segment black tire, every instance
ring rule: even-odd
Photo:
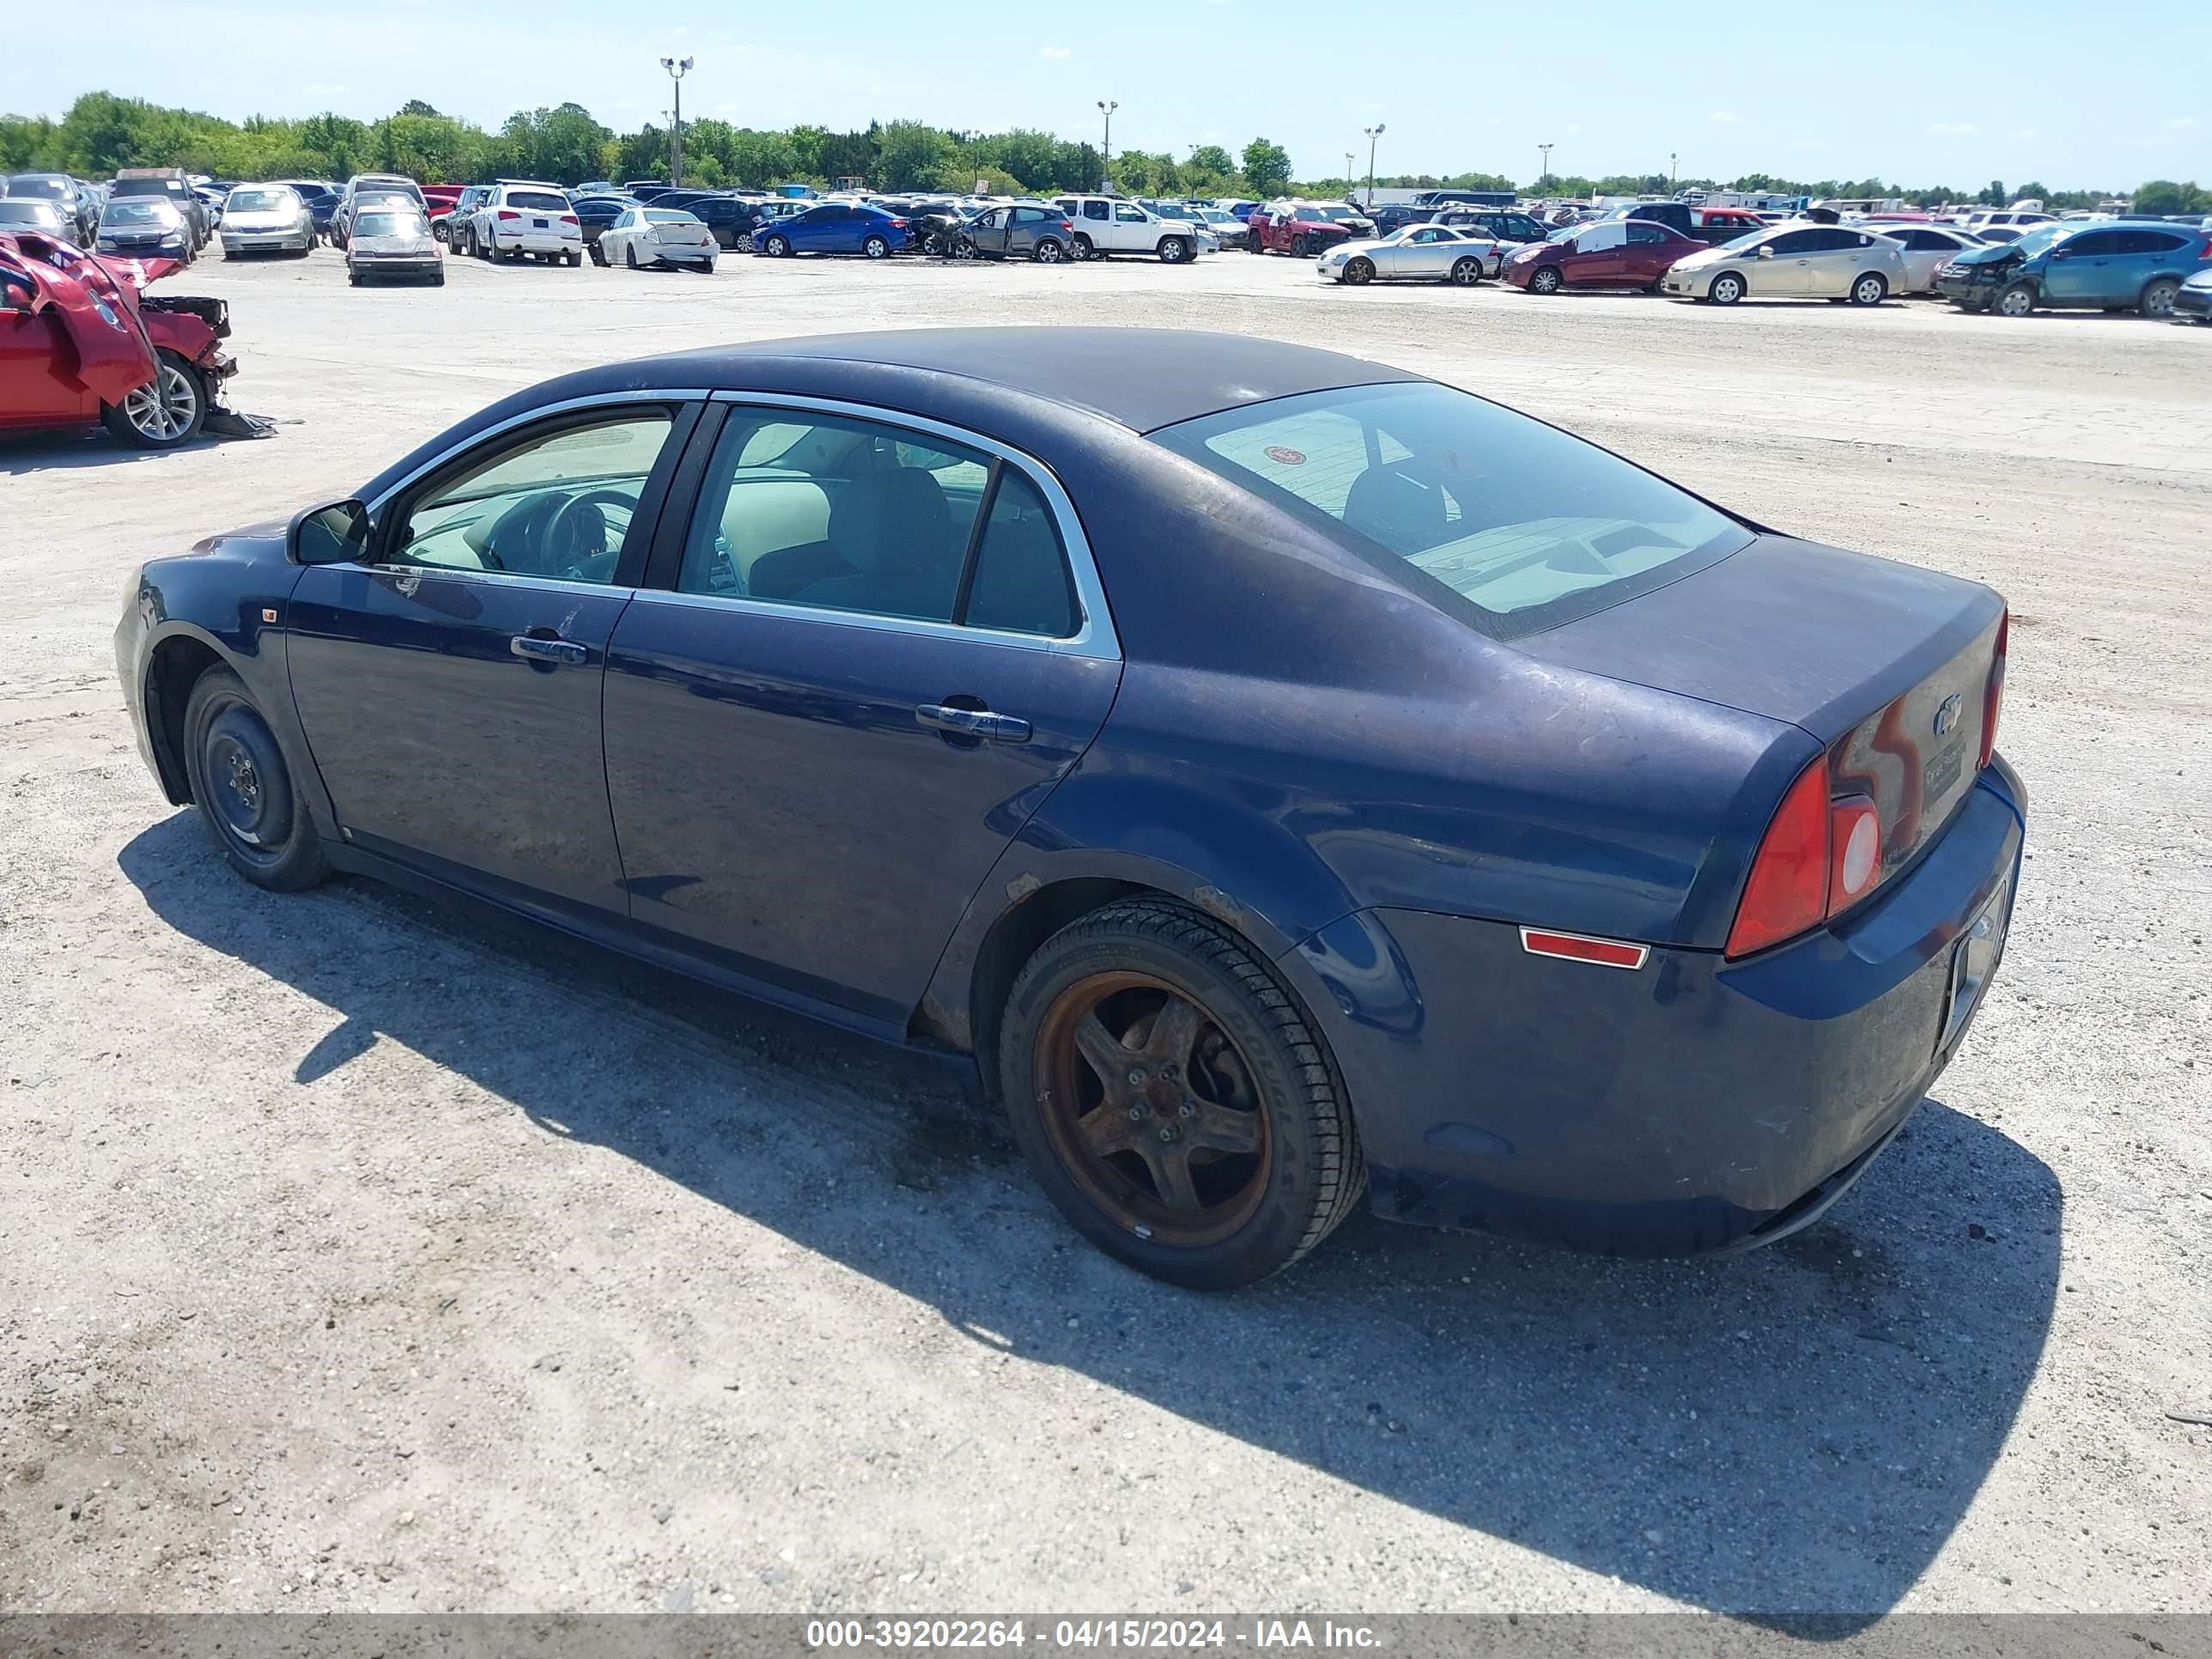
[[[433,275],[430,281],[432,286],[441,288],[447,283],[445,273],[442,267]]]
[[[1747,286],[1741,275],[1733,271],[1724,271],[1715,276],[1709,287],[1708,296],[1713,303],[1723,306],[1732,306],[1741,301],[1747,291]]]
[[[1371,261],[1363,258],[1355,258],[1346,264],[1342,276],[1342,282],[1347,285],[1365,285],[1374,279],[1376,271]]]
[[[362,286],[363,279],[361,274],[356,270],[349,270],[348,279],[349,285],[357,288]]]
[[[1293,238],[1291,251],[1294,257],[1304,258],[1313,257],[1313,249],[1307,236],[1301,234]]]
[[[1866,272],[1855,279],[1847,296],[1849,302],[1856,306],[1868,307],[1879,306],[1888,297],[1888,285],[1886,277],[1878,272]]]
[[[1478,285],[1485,279],[1481,258],[1478,256],[1468,256],[1456,260],[1451,269],[1448,280],[1455,285],[1469,287]]]
[[[634,244],[625,244],[625,267],[631,271],[638,270],[639,267]]]
[[[2174,300],[2179,290],[2179,283],[2172,278],[2160,277],[2148,283],[2142,291],[2139,302],[2139,308],[2142,315],[2148,317],[2171,319],[2173,314]]]
[[[569,268],[573,269],[580,267],[582,261],[582,256],[580,251],[568,251],[562,255],[563,263]]]
[[[1036,244],[1032,252],[1032,260],[1037,263],[1051,264],[1063,262],[1066,256],[1062,245],[1054,238],[1042,238]],[[965,242],[958,257],[973,258],[973,242]]]
[[[792,248],[787,238],[780,234],[772,234],[766,238],[762,246],[762,252],[768,257],[779,258],[791,257]]]
[[[1116,902],[1064,927],[1031,957],[1012,988],[999,1035],[995,1071],[1013,1133],[1047,1194],[1073,1224],[1102,1250],[1151,1275],[1191,1289],[1230,1290],[1261,1279],[1305,1256],[1352,1212],[1366,1185],[1358,1137],[1336,1070],[1299,1006],[1261,958],[1216,923],[1169,900],[1146,898]],[[1078,1030],[1100,1024],[1110,1055],[1127,1049],[1133,1073],[1109,1060],[1114,1084],[1079,1051]],[[1087,1142],[1100,1132],[1129,1144],[1093,1153]],[[1171,1028],[1156,1017],[1179,1005],[1187,1018]],[[1182,1205],[1170,1200],[1178,1164]],[[1132,1124],[1121,1130],[1124,1096]]]
[[[156,351],[157,365],[155,380],[127,395],[122,404],[102,406],[101,419],[112,435],[136,447],[156,452],[177,448],[191,441],[202,429],[209,404],[207,387],[198,371],[179,354],[164,349]]]
[[[2027,317],[2035,307],[2036,297],[2034,288],[2027,283],[2016,283],[2002,290],[1990,307],[1999,315],[2013,318]]]
[[[1161,239],[1155,251],[1160,262],[1172,264],[1189,262],[1194,256],[1188,241],[1182,237],[1170,236]]]
[[[1073,258],[1079,262],[1087,261],[1097,257],[1094,245],[1086,234],[1078,232],[1073,238],[1072,251]]]
[[[189,695],[184,720],[185,759],[191,795],[204,826],[229,865],[253,884],[277,891],[298,891],[325,879],[331,872],[310,816],[293,789],[288,763],[278,743],[238,677],[228,667],[216,666],[204,672]]]
[[[1529,292],[1545,295],[1557,295],[1563,286],[1563,274],[1558,267],[1547,264],[1540,267],[1531,275],[1528,287]]]
[[[878,234],[872,234],[864,239],[861,251],[864,257],[871,260],[879,260],[888,258],[892,251],[887,239]]]

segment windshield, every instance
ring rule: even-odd
[[[1325,205],[1305,210],[1310,216],[1326,219],[1335,223],[1365,217],[1352,208],[1343,206]]]
[[[102,213],[102,222],[131,225],[170,223],[177,218],[176,210],[165,198],[141,198],[113,200]]]
[[[2009,244],[2010,247],[2030,256],[2039,253],[2075,234],[2082,227],[2054,223],[2038,226],[2023,233]]]
[[[41,200],[0,198],[0,222],[58,228],[61,223],[59,214],[52,203]]]
[[[1660,479],[1580,440],[1454,388],[1425,383],[1328,390],[1239,407],[1160,430],[1152,439],[1324,532],[1484,632],[1508,638],[1558,624],[1662,584],[1747,545],[1753,536],[1735,520]]]
[[[226,212],[230,214],[293,210],[297,199],[288,191],[254,189],[239,189],[232,191],[227,202]]]
[[[355,234],[362,238],[395,237],[428,234],[427,227],[419,215],[410,213],[373,212],[362,215],[357,222]]]
[[[21,198],[34,198],[58,202],[67,199],[67,187],[63,180],[49,177],[44,178],[29,175],[19,175],[6,182],[4,194]]]
[[[1723,250],[1741,252],[1747,251],[1765,240],[1770,233],[1771,227],[1763,226],[1718,245]]]

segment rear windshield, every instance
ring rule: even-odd
[[[565,198],[544,191],[512,191],[507,192],[505,202],[509,207],[531,210],[564,213],[569,210],[569,204]]]
[[[1662,585],[1745,546],[1753,534],[1729,516],[1622,459],[1534,420],[1448,386],[1417,384],[1329,390],[1240,407],[1159,430],[1152,439],[1317,528],[1484,632],[1509,638],[1557,625]]]
[[[36,198],[58,202],[66,199],[69,187],[59,179],[27,175],[17,175],[5,183],[4,190],[0,190],[0,194],[11,195],[19,198]]]
[[[698,224],[702,222],[690,212],[678,210],[648,210],[645,216],[647,222],[653,224]]]

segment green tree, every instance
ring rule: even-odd
[[[2137,186],[2130,201],[2135,212],[2155,215],[2212,211],[2212,193],[2199,188],[2194,182],[2184,183],[2154,179]]]
[[[1289,155],[1283,147],[1263,137],[1255,137],[1243,150],[1243,172],[1252,191],[1263,197],[1280,194],[1289,185],[1291,169]]]
[[[945,131],[916,120],[895,120],[884,124],[878,131],[876,174],[884,190],[902,192],[934,187],[934,181],[944,167],[958,154],[953,141]]]
[[[1978,194],[1977,200],[1982,204],[1996,207],[2002,207],[2007,205],[2008,198],[2002,179],[1993,179]]]

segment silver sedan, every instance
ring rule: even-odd
[[[1373,281],[1404,280],[1443,282],[1468,287],[1498,274],[1504,249],[1498,240],[1462,228],[1432,223],[1414,223],[1376,239],[1348,242],[1330,250],[1317,263],[1320,275],[1346,285],[1362,285]]]
[[[234,187],[227,200],[218,230],[226,258],[236,258],[249,252],[278,252],[305,255],[315,246],[316,234],[312,211],[301,196],[288,185],[246,184]]]

